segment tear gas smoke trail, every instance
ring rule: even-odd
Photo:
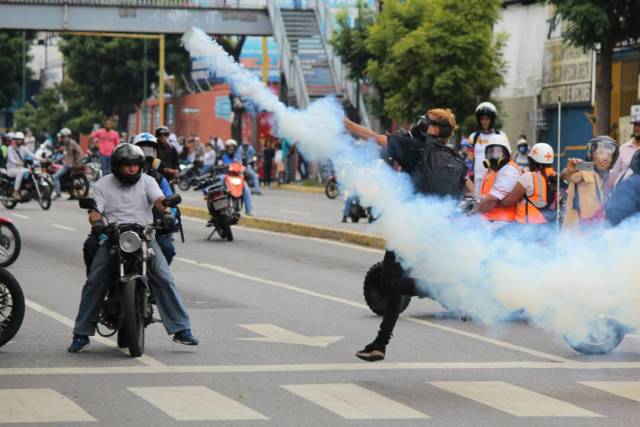
[[[630,221],[621,227],[587,235],[564,235],[558,238],[552,233],[541,236],[540,231],[529,228],[507,234],[492,233],[484,222],[476,217],[460,217],[452,201],[414,195],[411,181],[403,174],[395,172],[379,159],[379,150],[370,143],[356,145],[351,137],[346,134],[342,122],[343,110],[333,98],[327,98],[314,102],[304,112],[287,107],[257,79],[228,55],[201,30],[192,28],[183,37],[183,42],[192,56],[203,60],[221,77],[226,79],[237,93],[273,114],[277,135],[298,142],[305,157],[311,160],[331,159],[345,186],[360,195],[363,204],[372,206],[380,216],[378,223],[389,248],[399,253],[424,292],[436,296],[450,309],[465,312],[486,323],[493,324],[507,317],[515,310],[525,308],[534,323],[556,333],[581,336],[588,332],[589,322],[603,314],[635,327],[640,326],[640,292],[637,285],[637,275],[640,270],[634,256],[640,245],[640,235],[637,221]]]

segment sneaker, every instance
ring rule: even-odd
[[[356,352],[355,356],[362,360],[370,362],[380,361],[385,358],[386,346],[378,343],[374,341],[366,346],[363,350]]]
[[[90,344],[90,340],[88,336],[84,335],[74,335],[72,342],[69,348],[68,347],[68,352],[72,353],[76,353],[81,352]]]
[[[54,193],[54,196],[53,194],[52,200],[57,200],[61,198],[61,193]]]
[[[194,337],[190,329],[186,329],[179,332],[174,335],[173,341],[185,345],[189,345],[194,346],[199,344],[199,340]]]
[[[341,222],[343,223],[347,223],[347,218],[348,217],[344,216],[343,215],[342,220]]]

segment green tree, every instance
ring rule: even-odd
[[[89,111],[78,112],[86,118],[94,117],[96,113],[109,116],[116,115],[122,128],[127,122],[127,117],[143,99],[144,89],[144,41],[139,39],[98,37],[66,36],[61,46],[61,50],[65,57],[66,74],[77,86],[77,93],[88,102]],[[165,69],[168,74],[185,74],[189,68],[189,57],[185,50],[180,47],[177,35],[167,35]],[[148,42],[147,59],[147,90],[158,81],[158,42]],[[86,126],[82,119],[82,127]]]
[[[598,104],[596,124],[598,134],[609,134],[611,103],[613,51],[617,44],[628,41],[634,42],[640,39],[640,0],[542,0],[546,3],[553,5],[555,9],[554,22],[558,23],[560,19],[567,23],[567,28],[563,35],[569,42],[576,46],[591,50],[596,49],[600,66],[600,78],[597,83],[596,96]]]
[[[27,44],[26,49],[27,55],[33,35],[30,31],[26,33],[26,39],[23,39],[23,35],[22,31],[1,30],[0,36],[0,109],[9,107],[20,92],[22,77],[22,63],[23,41]],[[31,74],[30,68],[26,67],[26,78],[29,79]],[[26,55],[26,63],[30,62],[30,56]]]
[[[493,27],[499,18],[501,0],[469,0],[462,2],[455,0],[386,0],[376,23],[369,30],[366,45],[375,58],[368,62],[366,73],[373,82],[385,92],[384,111],[391,117],[400,121],[413,121],[417,115],[422,114],[429,108],[440,107],[453,108],[460,122],[472,114],[478,102],[489,98],[491,92],[503,83],[504,62],[500,53],[506,39],[501,34],[493,35]]]

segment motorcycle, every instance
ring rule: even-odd
[[[366,218],[369,223],[373,223],[376,219],[373,215],[371,207],[363,207],[360,203],[358,199],[354,199],[351,204],[349,212],[349,216],[353,223],[357,223],[361,219]]]
[[[47,210],[51,207],[52,195],[53,190],[50,179],[41,167],[34,166],[32,160],[25,160],[24,164],[28,171],[23,179],[20,191],[20,199],[18,200],[13,197],[14,187],[14,180],[6,174],[6,170],[0,170],[0,202],[8,209],[14,209],[18,203],[27,203],[33,199],[38,201],[39,205],[43,210]]]
[[[114,267],[114,279],[99,312],[97,321],[98,325],[97,332],[104,337],[110,337],[117,333],[117,341],[120,348],[128,347],[131,357],[139,357],[144,353],[145,343],[145,329],[149,324],[154,323],[151,293],[147,271],[147,261],[154,256],[163,256],[155,253],[149,248],[149,243],[154,237],[154,232],[159,225],[147,225],[135,223],[109,223],[100,230],[112,242],[111,251],[112,263]],[[91,198],[82,198],[79,202],[80,208],[88,210],[98,210],[95,200]],[[163,206],[168,207],[176,207],[181,201],[181,196],[173,195],[164,199]],[[106,327],[108,331],[101,331],[100,325]]]
[[[210,218],[206,227],[215,227],[206,240],[211,239],[215,233],[228,241],[233,241],[233,233],[230,226],[237,224],[241,216],[242,202],[242,198],[244,190],[244,167],[239,163],[233,163],[227,168],[218,169],[218,174],[200,180],[199,184],[196,186],[196,190],[202,190],[204,194]]]
[[[89,180],[87,176],[89,172],[89,168],[84,165],[80,167],[71,169],[60,178],[61,190],[68,193],[73,198],[79,199],[88,195],[90,188]],[[42,163],[42,167],[46,169],[48,173],[52,176],[64,167],[61,164],[55,163],[45,159]]]
[[[180,164],[180,171],[176,179],[176,183],[180,190],[185,191],[189,190],[190,188],[198,183],[198,169],[192,164],[186,165]]]
[[[102,171],[99,159],[92,155],[83,158],[82,163],[85,167],[85,174],[90,183],[98,181],[102,176]]]
[[[326,196],[330,199],[334,199],[338,197],[340,193],[339,187],[338,186],[337,179],[335,175],[329,177],[325,185],[325,192]]]
[[[19,283],[9,271],[0,267],[0,347],[9,342],[16,334],[21,326],[24,319],[25,311],[25,298]]]

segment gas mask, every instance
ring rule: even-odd
[[[503,147],[499,145],[493,145],[487,147],[485,153],[485,159],[482,164],[488,169],[496,171],[500,170],[503,167],[509,162],[510,158],[508,151]]]

